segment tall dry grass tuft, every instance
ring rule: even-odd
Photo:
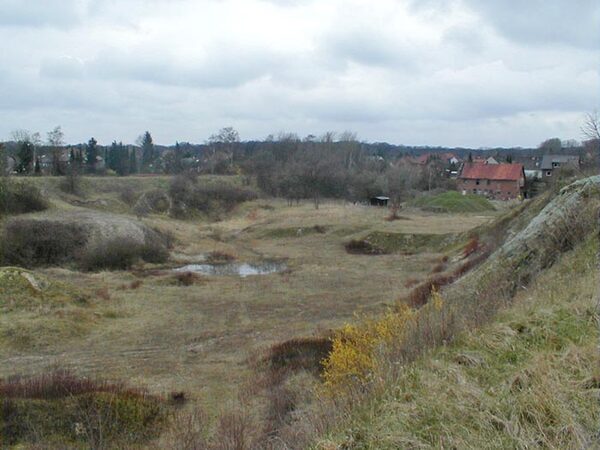
[[[18,376],[9,378],[4,380],[0,380],[0,396],[7,398],[38,399],[53,399],[76,395],[101,392],[110,393],[126,393],[132,395],[138,395],[142,396],[147,394],[144,390],[127,387],[124,383],[118,383],[79,377],[67,370],[58,370],[32,377],[22,377]]]

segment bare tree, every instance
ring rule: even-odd
[[[232,127],[225,127],[220,129],[218,133],[211,135],[208,140],[208,143],[211,149],[211,173],[214,173],[217,164],[221,154],[227,162],[230,168],[233,166],[237,145],[240,141],[239,133]]]
[[[587,113],[584,123],[581,129],[584,138],[591,140],[600,140],[600,118],[597,110],[591,113]]]
[[[60,126],[56,126],[53,130],[47,133],[47,142],[52,154],[52,175],[60,175],[64,174],[64,169],[61,164],[61,159],[62,147],[64,143],[64,134]]]
[[[586,140],[584,143],[590,162],[594,165],[594,160],[600,163],[600,118],[596,109],[594,112],[586,114],[586,117],[583,125],[581,129],[582,134]]]
[[[0,218],[4,215],[6,208],[7,199],[8,183],[7,157],[4,144],[0,143]]]

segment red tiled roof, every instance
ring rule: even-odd
[[[523,175],[523,164],[492,164],[470,163],[465,163],[459,178],[466,179],[478,179],[501,180],[519,180]]]

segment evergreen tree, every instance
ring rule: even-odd
[[[97,141],[92,137],[88,142],[86,146],[86,162],[88,169],[89,173],[95,173],[97,158],[98,154]]]
[[[84,157],[83,148],[80,147],[76,155],[76,163],[77,163],[79,167],[83,166],[84,161]]]
[[[28,174],[32,171],[34,162],[34,144],[28,140],[20,141],[18,145],[17,154],[18,163],[16,169],[18,173]]]
[[[473,157],[471,152],[469,152],[468,157],[468,161],[469,163],[473,163]]]
[[[175,174],[180,174],[183,170],[183,161],[182,163],[183,155],[183,151],[179,143],[176,142],[174,150],[164,155],[165,171],[166,173]]]
[[[137,161],[136,156],[136,152],[135,148],[132,148],[129,153],[129,166],[128,164],[129,172],[130,174],[134,174],[138,172]]]
[[[147,130],[139,139],[142,150],[142,165],[143,169],[147,171],[151,171],[154,162],[156,158],[154,146],[152,136]]]
[[[116,141],[113,141],[108,151],[108,156],[107,154],[106,162],[107,168],[112,170],[117,171],[119,160],[119,154],[118,156],[119,149]]]
[[[129,164],[129,155],[127,151],[124,147],[121,141],[117,146],[117,151],[116,170],[119,175],[123,176],[128,175],[130,171]]]

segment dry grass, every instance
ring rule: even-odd
[[[243,205],[219,224],[202,220],[179,221],[158,215],[143,219],[144,224],[172,233],[176,240],[170,264],[190,264],[214,249],[235,256],[241,262],[265,258],[286,259],[289,269],[286,273],[244,278],[228,277],[203,277],[207,282],[184,284],[165,282],[173,275],[165,270],[144,269],[137,272],[144,282],[122,290],[136,281],[130,272],[83,273],[57,269],[41,271],[53,279],[72,283],[90,290],[108,289],[110,300],[95,299],[86,306],[70,307],[59,312],[62,316],[16,310],[0,318],[0,334],[13,333],[10,340],[0,337],[0,376],[41,373],[59,363],[84,375],[101,375],[113,379],[126,379],[153,392],[185,391],[200,396],[210,414],[219,409],[226,399],[236,398],[238,389],[255,370],[245,362],[256,351],[296,337],[323,334],[352,319],[355,312],[376,313],[384,310],[396,299],[408,293],[404,285],[409,278],[425,278],[431,267],[430,258],[442,258],[441,254],[384,255],[373,258],[347,254],[342,243],[372,231],[419,233],[442,233],[463,232],[490,220],[493,216],[428,215],[417,211],[402,211],[409,220],[388,222],[382,209],[350,205],[339,202],[323,203],[317,212],[310,204],[290,207],[280,200],[262,201]],[[86,179],[87,200],[106,200],[106,206],[95,202],[88,207],[100,211],[127,212],[118,189],[144,183],[144,190],[168,185],[168,179],[134,177],[130,179]],[[71,205],[66,197],[52,186],[53,179],[35,180],[48,184],[56,214],[62,211],[86,211],[83,207]],[[267,231],[298,228],[315,230],[300,236],[264,237]],[[247,215],[252,210],[259,210],[257,217]],[[18,347],[13,344],[16,338],[22,340]]]
[[[597,397],[597,344],[598,338],[596,300],[598,295],[596,258],[598,239],[592,239],[568,255],[514,299],[514,306],[503,311],[493,323],[478,330],[462,332],[453,343],[417,360],[389,379],[384,391],[353,412],[347,428],[327,440],[333,448],[368,448],[389,449],[402,447],[493,448],[589,448],[594,445],[600,413]]]

